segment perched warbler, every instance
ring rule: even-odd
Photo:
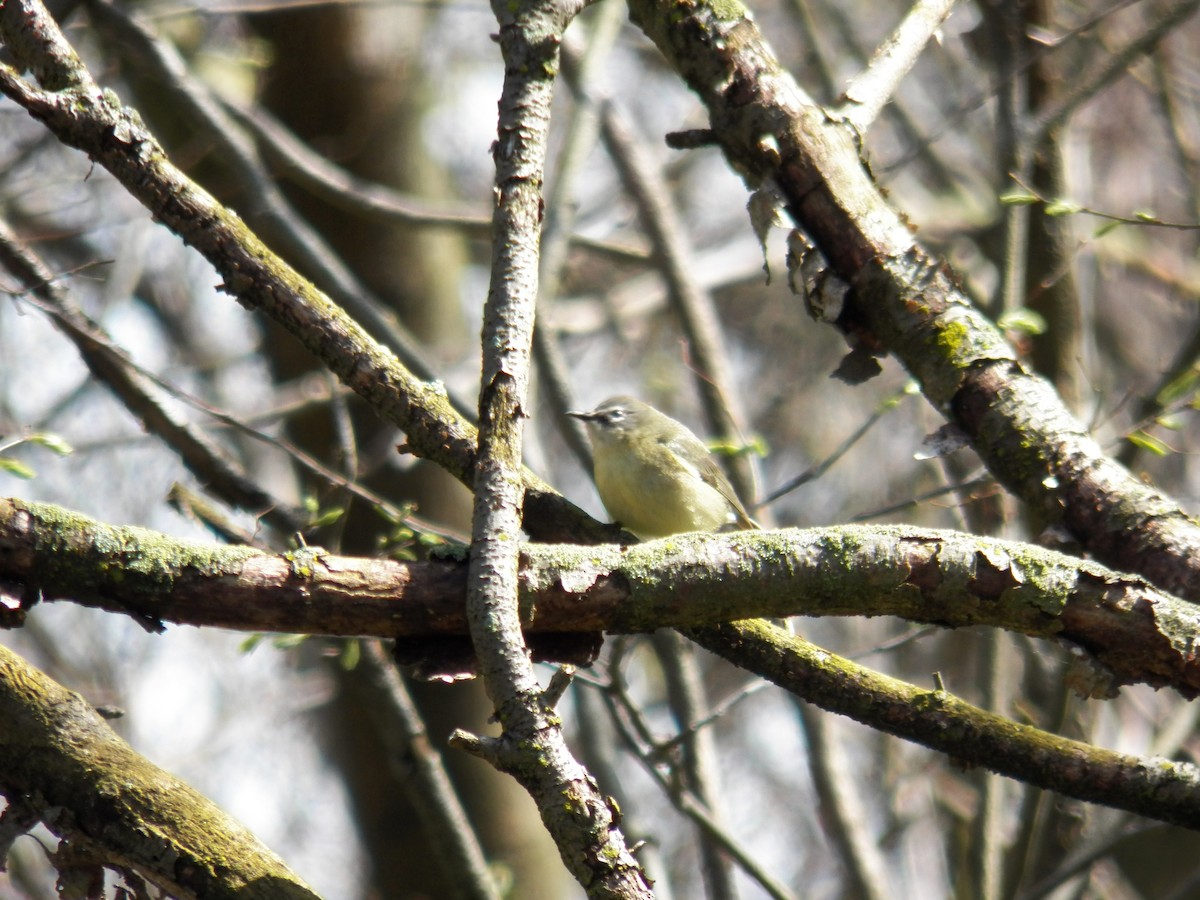
[[[642,402],[624,395],[608,399],[592,411],[567,413],[585,422],[594,450],[594,478],[601,498],[609,514],[622,526],[643,539],[696,531],[716,531],[729,524],[741,529],[757,528],[704,444],[684,425]]]

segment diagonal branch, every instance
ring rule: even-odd
[[[205,133],[220,149],[246,195],[257,224],[288,259],[309,269],[335,300],[374,335],[396,351],[403,363],[421,378],[430,382],[436,378],[436,369],[419,342],[381,298],[374,295],[319,234],[292,207],[275,181],[271,179],[251,140],[200,81],[189,74],[185,60],[172,44],[153,33],[142,20],[130,15],[109,0],[93,0],[86,5],[99,33],[166,90],[198,131]],[[460,411],[468,407],[455,401]]]
[[[787,655],[776,652],[765,639],[768,626],[753,620],[709,628],[688,630],[687,636],[828,711],[839,713],[894,735],[952,755],[962,763],[979,766],[1072,797],[1121,809],[1193,829],[1200,829],[1200,768],[1173,760],[1135,757],[1054,735],[972,706],[943,690],[925,690],[872,671],[795,637]]]
[[[191,473],[224,501],[259,516],[284,532],[304,530],[308,517],[276,498],[245,476],[223,450],[198,428],[185,421],[170,409],[159,390],[111,340],[101,327],[71,302],[67,294],[41,260],[21,244],[4,219],[0,217],[0,263],[18,277],[31,298],[49,316],[56,326],[75,346],[92,375],[124,403],[150,433],[156,435],[179,456]]]
[[[468,486],[474,481],[476,431],[454,410],[441,383],[422,381],[339,307],[266,246],[243,221],[175,167],[135,111],[122,106],[114,93],[98,87],[38,0],[10,0],[0,6],[0,38],[31,69],[48,79],[41,90],[25,80],[10,66],[0,64],[0,90],[47,126],[63,143],[81,150],[111,173],[151,214],[204,256],[224,279],[221,288],[247,307],[268,315],[293,335],[346,385],[364,398],[381,417],[406,432],[406,451],[436,462]],[[612,537],[612,531],[594,522],[532,473],[524,470],[526,528],[539,537],[600,541]]]
[[[853,133],[813,101],[781,66],[745,9],[736,3],[668,3],[661,0],[631,0],[631,16],[707,106],[715,134],[732,166],[755,188],[771,182],[783,193],[789,215],[809,235],[838,275],[853,287],[837,323],[859,352],[892,352],[917,380],[929,401],[967,434],[975,450],[1002,483],[1041,517],[1063,524],[1091,553],[1118,569],[1137,572],[1179,596],[1200,601],[1200,526],[1171,499],[1140,480],[1104,453],[1045,381],[1025,368],[995,326],[973,306],[946,267],[918,246],[902,216],[890,207],[860,159]]]
[[[190,787],[135,753],[79,695],[63,687],[4,647],[0,650],[0,793],[23,800],[53,832],[85,852],[97,864],[132,870],[174,897],[213,900],[314,900],[316,895],[244,827]]]
[[[896,30],[876,52],[867,68],[850,82],[843,94],[842,112],[848,123],[861,133],[865,133],[895,93],[900,83],[912,67],[930,39],[936,34],[951,11],[955,0],[918,0]]]

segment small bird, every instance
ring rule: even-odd
[[[567,413],[586,424],[594,449],[594,478],[601,498],[609,514],[622,526],[642,539],[696,531],[716,531],[730,524],[744,530],[760,527],[747,513],[731,485],[702,442],[687,427],[645,403],[624,395],[610,398],[591,411]]]

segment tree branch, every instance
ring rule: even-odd
[[[982,625],[1073,643],[1109,670],[1093,673],[1092,693],[1108,694],[1115,685],[1138,683],[1172,687],[1189,698],[1200,693],[1200,662],[1193,653],[1200,621],[1195,608],[1130,576],[1030,545],[920,527],[846,527],[682,536],[630,546],[524,545],[520,573],[520,623],[526,632],[648,632],[663,626],[700,626],[754,617],[891,615],[951,627]],[[378,637],[461,635],[468,629],[463,604],[467,580],[463,561],[406,562],[336,556],[315,548],[280,555],[173,539],[142,528],[110,526],[51,505],[0,499],[0,591],[21,598],[21,608],[6,613],[8,624],[20,624],[24,609],[39,599],[65,599],[131,615],[150,628],[166,622],[259,631]]]
[[[224,501],[258,516],[284,532],[300,531],[306,526],[307,518],[301,510],[290,507],[247,478],[225,452],[200,429],[187,422],[169,408],[160,391],[111,340],[101,327],[78,308],[41,260],[19,241],[4,219],[0,217],[0,263],[20,279],[29,300],[41,308],[59,330],[73,344],[94,377],[112,392],[141,423],[148,433],[155,435],[177,454],[191,473]]]
[[[473,484],[477,433],[473,427],[454,411],[441,384],[421,381],[339,307],[274,253],[238,217],[175,167],[134,110],[122,106],[114,93],[98,87],[38,0],[12,0],[0,6],[0,36],[11,49],[19,50],[22,64],[51,79],[44,90],[34,87],[9,66],[0,64],[0,90],[39,120],[63,143],[81,150],[106,169],[163,224],[203,255],[224,279],[221,288],[249,308],[270,316],[294,336],[346,385],[362,396],[382,418],[406,432],[406,451],[433,460],[465,484]],[[537,537],[599,541],[615,538],[615,531],[596,523],[529,471],[523,470],[526,529]]]
[[[1200,526],[1170,498],[1144,483],[1104,454],[1045,381],[1025,368],[1000,333],[957,286],[951,273],[917,244],[903,218],[889,206],[861,160],[852,131],[809,97],[783,68],[743,7],[737,3],[679,5],[658,0],[630,0],[631,16],[707,106],[714,130],[729,161],[753,188],[772,183],[784,196],[788,212],[852,289],[837,323],[860,353],[892,352],[913,375],[934,407],[962,428],[978,454],[1008,489],[1050,521],[1060,521],[1095,555],[1116,568],[1137,572],[1179,596],[1200,601]]]
[[[904,77],[916,62],[927,43],[938,31],[951,12],[955,0],[920,0],[913,6],[895,31],[876,51],[868,67],[850,82],[843,94],[842,113],[848,122],[864,134],[895,93]]]
[[[0,650],[0,791],[25,803],[51,830],[87,856],[90,864],[132,870],[174,897],[213,900],[312,900],[317,896],[247,830],[195,790],[134,752],[79,695],[66,689],[4,647]]]
[[[387,749],[392,770],[415,808],[424,828],[431,836],[430,844],[447,883],[454,886],[455,896],[461,900],[501,900],[502,895],[495,877],[489,869],[478,835],[461,803],[442,760],[441,748],[435,745],[404,680],[388,652],[379,641],[366,641],[361,664],[366,667],[368,683],[376,695],[369,709]]]
[[[941,690],[925,690],[872,671],[796,637],[785,655],[770,647],[768,626],[754,620],[684,632],[692,639],[828,711],[839,713],[894,735],[949,754],[962,764],[984,766],[991,770],[1075,798],[1125,810],[1193,829],[1200,829],[1200,769],[1191,764],[1168,759],[1135,757],[1054,735],[979,709]]]
[[[538,283],[538,253],[551,103],[563,30],[581,7],[557,0],[494,1],[505,72],[493,158],[496,166],[491,281],[484,312],[483,353],[479,407],[480,426],[466,597],[467,620],[485,686],[503,733],[496,739],[458,734],[453,743],[476,754],[516,778],[531,795],[568,871],[593,898],[652,898],[645,874],[627,847],[616,812],[591,775],[570,753],[552,700],[543,696],[523,637],[519,609],[519,561],[522,495],[521,460]]]

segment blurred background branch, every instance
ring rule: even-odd
[[[945,286],[973,327],[998,327],[983,353],[1005,377],[967,393],[880,322],[886,303],[864,309],[861,282],[837,330],[815,327],[786,283],[782,234],[745,214],[746,187],[710,143],[737,130],[706,111],[644,37],[599,3],[568,29],[567,83],[554,99],[538,328],[555,354],[539,352],[524,455],[531,472],[524,525],[536,537],[612,539],[561,500],[550,484],[600,518],[603,512],[563,434],[562,413],[622,392],[642,396],[717,441],[750,500],[772,495],[779,525],[828,525],[865,517],[1088,550],[1188,596],[1188,530],[1165,528],[1196,503],[1196,229],[1156,227],[1196,222],[1200,189],[1194,2],[1115,2],[1104,8],[962,1],[842,162],[865,158],[904,219],[892,235],[899,245],[915,230],[936,265],[903,273],[930,280],[906,296],[915,309]],[[204,536],[204,526],[281,552],[297,525],[332,553],[417,559],[466,532],[475,432],[445,398],[475,396],[489,244],[490,160],[502,68],[483,3],[138,3],[60,3],[52,10],[94,78],[137,109],[181,174],[153,212],[215,260],[213,237],[242,241],[220,210],[233,209],[407,363],[402,370],[364,339],[348,357],[316,295],[254,254],[222,262],[221,275],[143,212],[122,187],[9,102],[0,103],[0,196],[12,236],[89,325],[76,333],[154,394],[163,419],[224,460],[256,500],[143,431],[42,316],[19,296],[32,282],[4,282],[16,299],[0,308],[0,480],[36,474],[3,490],[175,535]],[[873,730],[794,708],[774,687],[744,693],[748,675],[701,650],[673,680],[646,641],[612,638],[589,676],[606,683],[619,665],[628,706],[654,735],[703,726],[709,799],[684,764],[651,776],[616,737],[610,711],[573,690],[558,705],[568,736],[614,802],[661,896],[869,895],[882,858],[892,896],[1188,896],[1196,836],[1028,787],[1019,794]],[[240,637],[181,628],[154,638],[117,616],[45,603],[4,639],[99,704],[128,710],[117,726],[138,748],[227,806],[329,898],[445,896],[454,888],[431,860],[430,833],[393,777],[397,732],[441,746],[454,727],[485,735],[492,705],[471,685],[408,684],[425,726],[399,732],[357,643],[314,639],[246,652]],[[1022,723],[1138,757],[1194,761],[1193,712],[1174,695],[1131,686],[1103,704],[1070,694],[1070,654],[1041,641],[910,627],[890,619],[806,619],[806,637],[919,685],[936,671],[951,692]],[[906,4],[765,0],[751,10],[783,67],[816,98],[833,104],[910,12]],[[525,795],[480,761],[449,752],[444,760],[498,890],[514,896],[571,896],[574,890]],[[266,307],[297,290],[321,312],[292,335],[220,297],[267,271]],[[910,376],[885,358],[879,376],[856,386],[832,379],[848,340],[861,355],[893,350],[935,399],[930,407],[903,393]],[[54,877],[32,838],[14,842],[6,882],[28,896],[51,896]],[[1133,470],[1012,467],[1013,459],[1043,459],[1049,442],[1061,460],[1098,460],[1104,446]],[[142,123],[117,113],[92,158],[141,145]],[[36,69],[48,91],[82,89],[81,63],[62,47],[58,65]],[[3,62],[40,55],[10,0]],[[219,501],[192,521],[164,502],[175,483]],[[856,245],[845,233],[809,234],[841,274]],[[1010,406],[1015,371],[1042,375],[1056,388]],[[1099,524],[1070,517],[1114,497],[1116,485],[1135,502]],[[710,128],[699,149],[671,153],[655,135]],[[1013,412],[1031,417],[1018,448],[990,429]],[[1005,501],[969,442],[1027,507]],[[696,836],[697,811],[728,849]],[[5,89],[39,100],[10,67]],[[191,182],[204,185],[215,205],[192,205]],[[122,176],[136,192],[147,187],[138,163]],[[96,87],[91,113],[120,111]],[[326,365],[360,392],[332,389]],[[948,409],[963,433],[941,430]]]

